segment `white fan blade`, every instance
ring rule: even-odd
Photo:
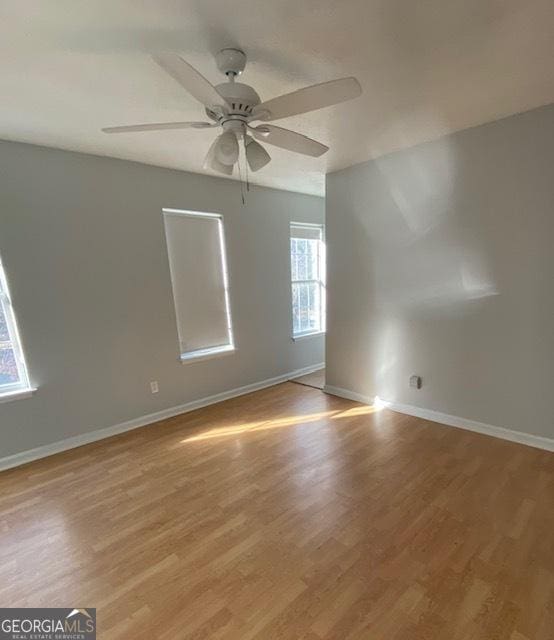
[[[105,133],[118,133],[133,132],[148,131],[169,130],[191,128],[203,129],[218,126],[217,123],[201,122],[171,122],[169,123],[158,123],[142,124],[126,126],[117,126],[104,128],[101,130]]]
[[[264,125],[255,128],[251,126],[250,130],[255,138],[290,151],[314,157],[318,157],[324,154],[329,148],[325,145],[314,140],[308,137],[290,130],[272,125]]]
[[[232,175],[233,171],[233,165],[226,165],[222,163],[217,159],[215,154],[219,141],[220,135],[214,141],[210,147],[207,154],[203,164],[204,169],[211,169],[227,175]]]
[[[333,105],[358,97],[362,91],[359,83],[354,77],[348,77],[307,87],[262,103],[253,108],[253,114],[265,121],[275,120],[316,110]]]
[[[195,69],[178,55],[170,53],[153,56],[154,61],[158,64],[195,98],[206,107],[223,106],[225,103],[224,97],[220,96],[214,86]]]

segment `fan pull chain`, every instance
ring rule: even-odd
[[[242,204],[245,205],[245,199],[243,185],[240,163],[240,156],[237,163],[239,178],[241,193]]]

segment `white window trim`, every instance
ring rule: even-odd
[[[291,339],[295,342],[309,338],[312,338],[326,335],[326,331],[319,330],[317,331],[307,332],[294,334]]]
[[[18,400],[28,398],[36,393],[36,388],[32,387],[22,388],[15,390],[0,393],[0,404],[4,403]]]
[[[326,335],[326,274],[320,263],[318,267],[320,278],[307,280],[292,280],[292,271],[290,276],[291,290],[291,340],[295,342],[301,340],[308,338]],[[293,284],[299,283],[314,283],[320,286],[321,301],[320,318],[321,327],[317,330],[294,333],[294,324],[292,316],[292,296]],[[289,269],[291,260],[290,238],[296,237],[291,234],[294,227],[305,228],[311,228],[319,230],[321,233],[320,241],[325,243],[325,223],[307,223],[290,221],[289,226]],[[320,255],[317,260],[321,260]]]
[[[11,300],[9,287],[1,259],[0,257],[0,302],[4,302],[5,317],[8,331],[9,341],[15,357],[19,381],[11,384],[0,387],[0,402],[6,402],[31,396],[37,390],[31,386],[19,331]]]
[[[221,346],[197,350],[181,354],[180,358],[181,364],[188,364],[200,361],[208,360],[236,353],[235,345],[225,345]]]
[[[218,213],[175,209],[171,208],[163,208],[162,213],[168,215],[173,215],[197,218],[201,217],[206,218],[217,219],[220,248],[220,253],[222,264],[222,269],[225,303],[225,308],[229,340],[228,344],[192,351],[181,353],[179,360],[184,364],[192,363],[224,356],[236,352],[232,322],[232,318],[230,300],[230,290],[227,262],[223,215]]]

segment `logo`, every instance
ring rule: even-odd
[[[96,608],[0,608],[0,640],[96,640]]]

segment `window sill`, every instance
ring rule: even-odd
[[[180,362],[184,364],[207,360],[232,354],[236,352],[234,345],[225,345],[227,346],[207,349],[203,349],[182,354],[180,357]]]
[[[307,338],[311,338],[321,336],[325,336],[326,331],[317,331],[315,332],[307,333],[295,335],[292,336],[292,340],[296,342],[297,341],[302,340]]]
[[[25,388],[2,393],[0,393],[0,403],[8,402],[26,398],[30,397],[36,392],[36,388]]]

